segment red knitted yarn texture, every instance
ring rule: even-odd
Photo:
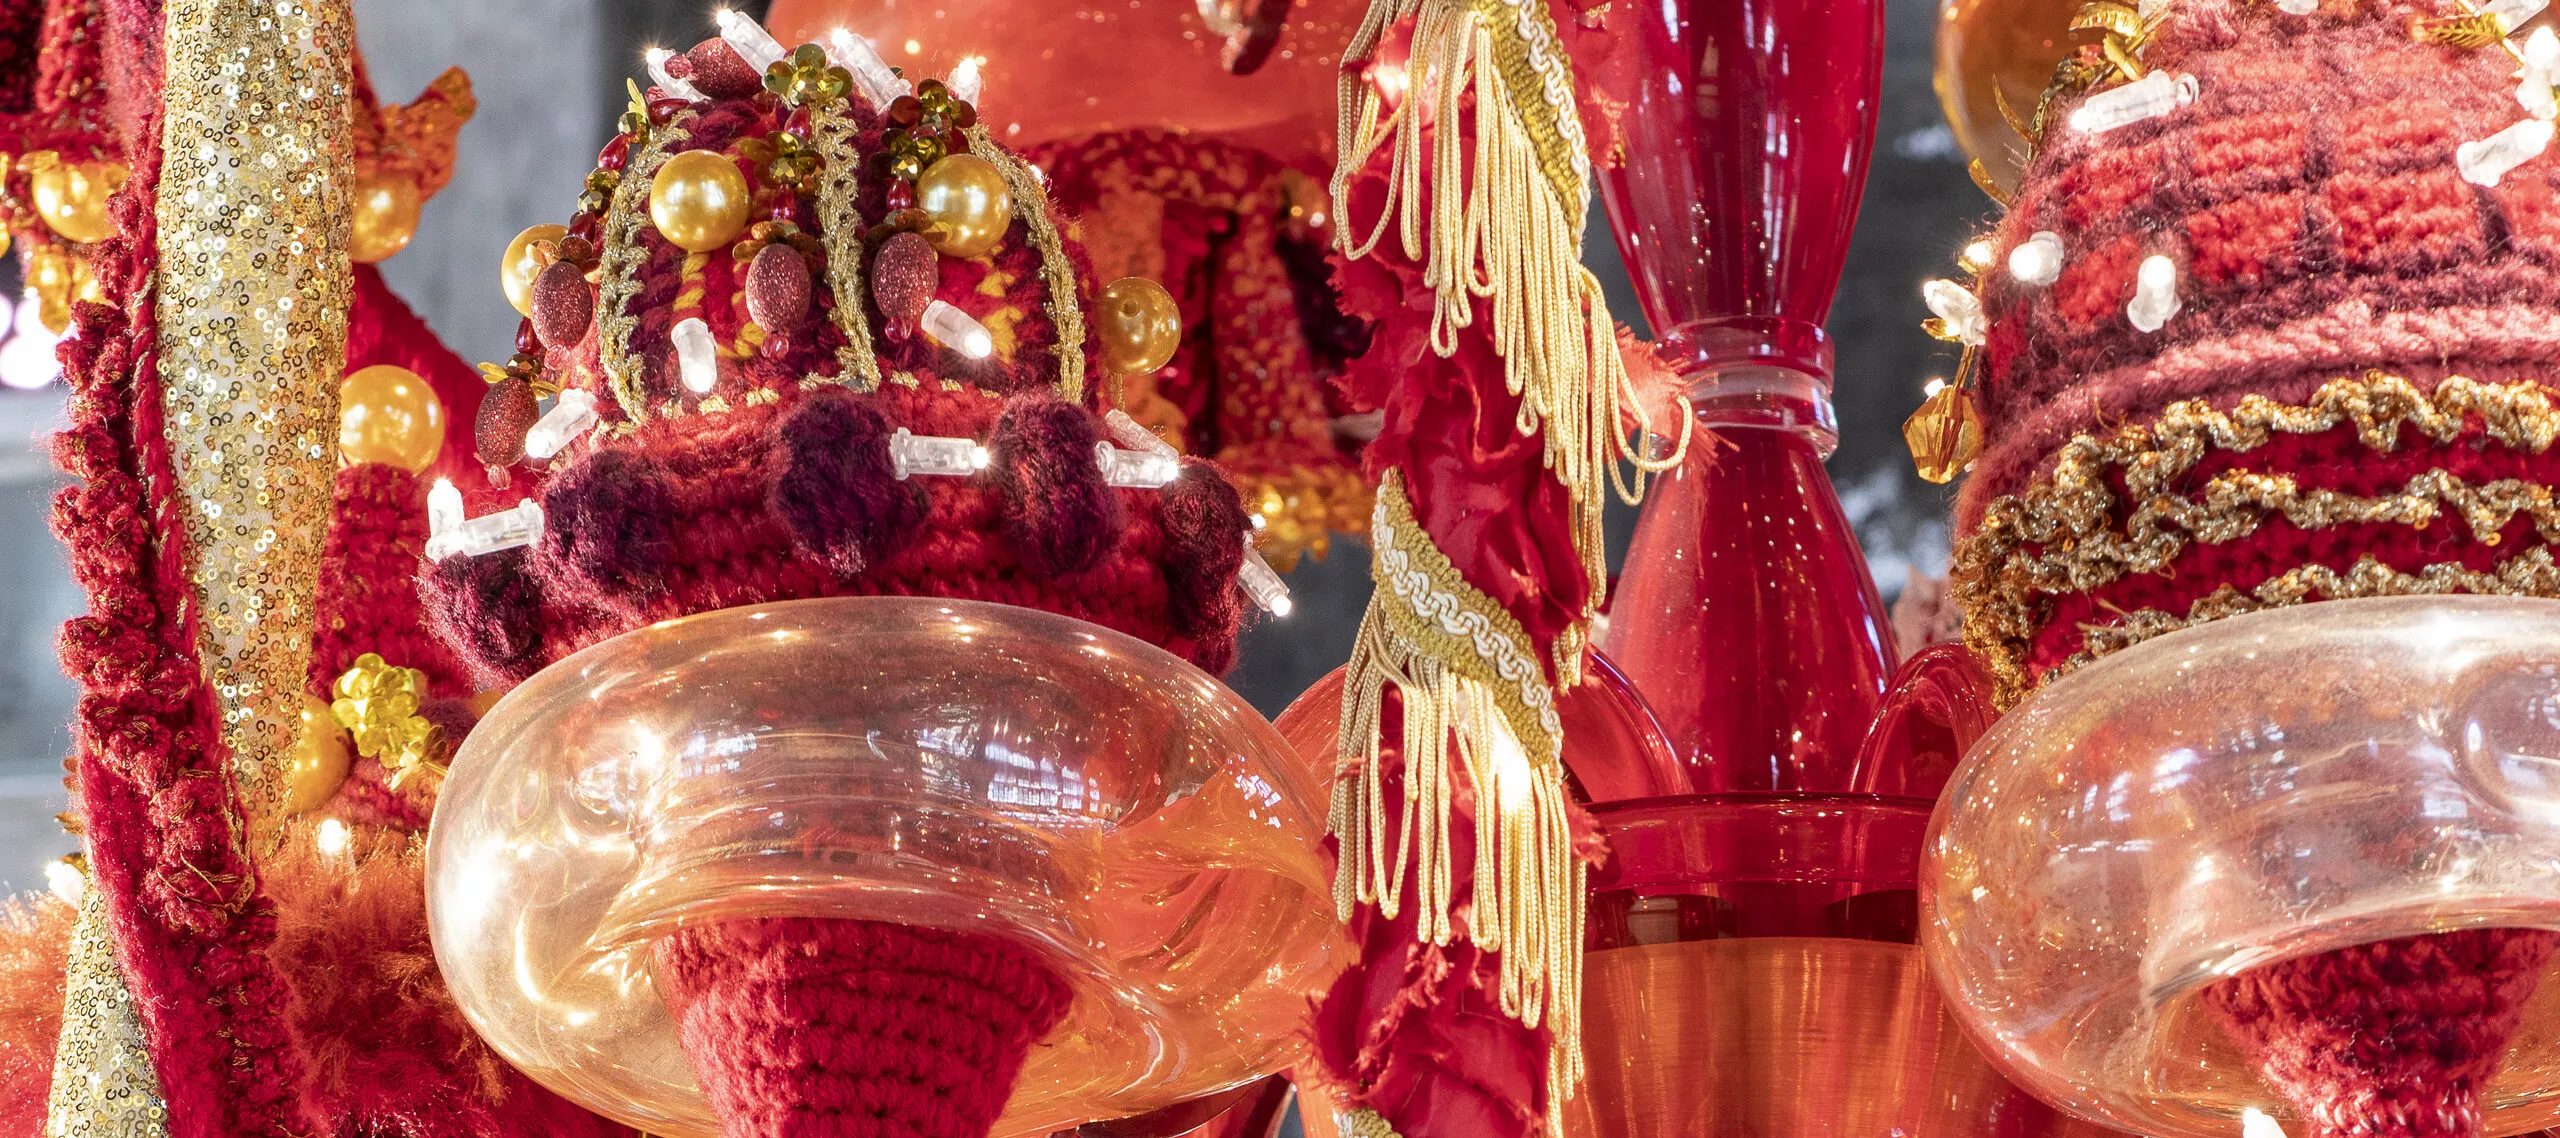
[[[1068,986],[1056,969],[1029,946],[1006,938],[858,920],[810,918],[764,918],[681,928],[656,946],[659,981],[699,1080],[720,1119],[725,1138],[984,1138],[1002,1111],[1027,1052],[1063,1017],[1071,1001]]]
[[[2270,1085],[2285,1095],[2312,1123],[2306,1138],[2473,1138],[2483,1132],[2479,1096],[2498,1065],[2560,936],[2543,930],[2477,929],[2372,943],[2267,965],[2215,983],[2203,993],[2204,1002]]]
[[[433,694],[460,697],[474,690],[467,673],[426,627],[415,579],[428,531],[421,479],[396,467],[366,462],[337,471],[331,526],[325,540],[315,598],[316,618],[308,679],[310,693],[326,698],[332,682],[365,653],[376,653],[393,666],[415,668],[426,674]]]

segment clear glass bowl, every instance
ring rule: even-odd
[[[811,600],[725,610],[647,626],[549,666],[499,702],[457,755],[428,840],[430,927],[439,966],[470,1021],[504,1057],[556,1092],[653,1135],[715,1135],[719,1131],[651,978],[651,942],[680,923],[781,915],[859,918],[1002,933],[1047,949],[1077,989],[1068,1018],[1031,1053],[996,1135],[1027,1135],[1147,1111],[1242,1084],[1294,1062],[1306,1005],[1350,956],[1333,915],[1321,846],[1324,772],[1306,770],[1273,727],[1226,688],[1173,655],[1112,631],[1050,613],[977,602],[878,597]]]
[[[2261,1084],[2194,997],[2211,981],[2263,964],[2366,942],[2473,927],[2560,928],[2560,601],[2462,596],[2333,601],[2235,617],[2157,638],[2089,665],[2039,691],[1976,744],[1948,786],[1932,820],[1921,873],[1923,946],[1954,1013],[2022,1087],[2095,1121],[2160,1137],[2228,1138],[2245,1107],[2289,1120],[2282,1098]],[[2500,1073],[2483,1095],[2491,1135],[2535,1129],[2560,1116],[2560,986],[2545,979]]]

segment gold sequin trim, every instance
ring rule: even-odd
[[[61,1027],[55,1047],[43,1138],[156,1138],[167,1133],[167,1113],[144,1037],[138,1011],[116,959],[102,892],[81,858],[83,888],[69,942],[65,968]]]
[[[835,377],[810,377],[809,387],[841,382],[865,393],[878,389],[881,376],[867,321],[863,255],[866,224],[855,204],[862,164],[855,121],[838,103],[830,102],[813,109],[810,135],[825,172],[816,204],[825,229],[821,236],[827,252],[827,281],[836,302],[830,317],[846,341],[837,351],[839,374]]]
[[[2273,513],[2307,529],[2365,521],[2425,526],[2447,513],[2460,517],[2488,545],[2517,513],[2530,514],[2546,541],[2560,536],[2551,487],[2506,479],[2475,487],[2439,470],[2413,477],[2399,493],[2367,497],[2324,490],[2303,491],[2286,475],[2234,471],[2213,478],[2193,500],[2172,493],[2172,483],[2194,468],[2211,449],[2253,451],[2279,433],[2306,435],[2352,424],[2362,444],[2381,453],[2396,450],[2404,426],[2443,444],[2459,436],[2467,419],[2477,416],[2487,436],[2512,449],[2539,454],[2560,438],[2560,418],[2549,393],[2533,382],[2492,385],[2452,376],[2428,393],[2402,378],[2371,372],[2361,379],[2333,379],[2301,407],[2249,395],[2226,414],[2198,400],[2173,404],[2149,425],[2126,427],[2107,437],[2075,436],[2057,454],[2053,472],[2019,493],[1990,502],[1980,525],[1957,546],[1952,586],[1965,611],[1965,640],[1995,671],[2003,705],[2019,699],[2031,684],[2024,665],[2054,594],[2094,591],[2129,575],[2163,571],[2193,542],[2222,543],[2245,537]],[[2153,633],[2120,642],[2108,626],[2084,632],[2093,653],[2100,656]],[[2118,471],[2135,506],[2118,529],[2110,472]],[[2185,618],[2163,617],[2121,625],[2127,630],[2153,627]]]
[[[640,320],[628,308],[641,289],[640,273],[649,257],[639,231],[649,224],[648,196],[658,169],[691,138],[686,126],[696,113],[687,109],[648,129],[648,142],[630,155],[599,230],[601,242],[597,308],[599,359],[609,391],[631,424],[645,423],[650,415],[642,380],[643,365],[631,347]],[[682,412],[670,402],[667,418]]]
[[[338,416],[352,282],[348,253],[353,177],[350,101],[351,18],[344,3],[201,0],[166,7],[165,53],[170,98],[164,116],[157,217],[157,346],[165,430],[184,515],[186,568],[197,608],[198,650],[221,715],[221,735],[247,817],[257,820],[282,807],[285,766],[299,736],[321,546],[332,507]]]
[[[1048,295],[1046,309],[1057,335],[1055,351],[1059,369],[1056,389],[1061,399],[1080,403],[1084,397],[1086,328],[1073,264],[1050,215],[1050,203],[1045,187],[1022,160],[997,145],[982,124],[966,128],[971,151],[996,165],[1015,204],[1015,215],[1024,222],[1034,248],[1041,258],[1040,269]]]
[[[1340,843],[1334,894],[1338,914],[1347,921],[1357,905],[1370,904],[1391,920],[1401,913],[1405,873],[1415,874],[1416,936],[1428,944],[1449,944],[1456,931],[1451,828],[1459,775],[1473,791],[1474,856],[1466,931],[1475,945],[1499,954],[1501,1010],[1532,1028],[1548,1023],[1555,1041],[1549,1071],[1551,1096],[1578,1084],[1582,1072],[1579,1034],[1585,867],[1572,848],[1557,712],[1538,654],[1520,624],[1496,602],[1468,584],[1417,523],[1394,470],[1380,483],[1373,522],[1375,592],[1348,663],[1328,826]],[[1390,818],[1382,743],[1385,691],[1398,694],[1403,762],[1399,811]]]

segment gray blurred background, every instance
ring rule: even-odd
[[[383,265],[391,282],[466,359],[500,359],[511,351],[517,317],[497,289],[496,269],[503,246],[524,225],[565,219],[624,99],[623,79],[641,75],[640,51],[652,44],[688,45],[710,34],[708,0],[356,0],[360,37],[375,84],[386,100],[407,100],[449,64],[470,71],[481,109],[463,133],[457,176],[428,206],[415,244]],[[1841,448],[1829,468],[1887,598],[1898,594],[1910,574],[1939,575],[1947,562],[1946,496],[1914,477],[1898,431],[1929,377],[1949,374],[1954,359],[1920,331],[1920,282],[1952,271],[1951,257],[1991,209],[1972,184],[1930,86],[1930,46],[1938,10],[1933,0],[1891,0],[1879,136],[1862,218],[1829,328],[1838,343]],[[0,894],[43,887],[42,862],[73,848],[53,819],[66,805],[59,781],[75,690],[58,670],[53,645],[59,625],[83,606],[45,521],[58,478],[36,443],[60,418],[60,385],[33,391],[0,388]],[[1270,714],[1347,656],[1368,585],[1365,551],[1343,542],[1326,562],[1304,564],[1291,576],[1297,614],[1253,628],[1230,684]],[[1585,249],[1622,320],[1639,318],[1608,236],[1595,231]],[[1623,547],[1633,516],[1612,518],[1612,543]]]

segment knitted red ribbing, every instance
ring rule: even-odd
[[[2478,929],[2373,943],[2267,965],[2218,982],[2203,993],[2206,1004],[2268,1082],[2286,1096],[2311,1122],[2310,1138],[2477,1138],[2483,1125],[2479,1100],[2560,937],[2544,930]]]
[[[473,691],[466,672],[425,628],[415,577],[428,530],[419,478],[392,466],[366,463],[337,471],[331,527],[325,540],[315,598],[316,617],[308,683],[312,694],[326,696],[332,682],[366,652],[376,653],[391,665],[424,671],[435,696],[463,696]]]
[[[1002,1111],[1026,1053],[1065,1015],[1071,994],[1059,972],[1032,948],[1007,938],[846,919],[764,918],[681,928],[656,946],[661,991],[678,1020],[681,1038],[727,1138],[984,1138]]]
[[[83,686],[75,723],[77,799],[93,867],[152,1053],[172,1138],[313,1133],[298,1097],[301,1069],[285,1010],[291,993],[266,956],[275,920],[246,851],[211,692],[195,655],[182,543],[157,538],[185,532],[160,418],[160,390],[156,368],[155,217],[159,9],[151,0],[112,0],[107,34],[122,95],[153,110],[130,134],[146,143],[127,153],[134,176],[109,203],[116,234],[94,246],[89,261],[112,305],[75,304],[76,333],[59,348],[72,394],[68,425],[53,445],[56,462],[79,482],[57,496],[53,522],[90,602],[89,612],[66,623],[59,645],[64,669]]]

